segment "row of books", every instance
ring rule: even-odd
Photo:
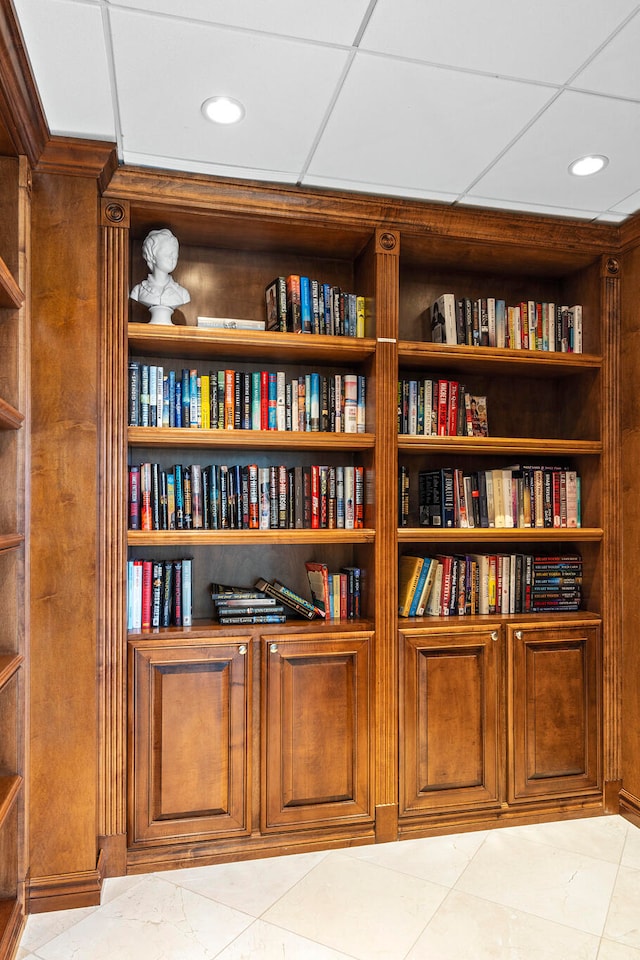
[[[323,611],[326,619],[336,620],[355,619],[361,616],[361,568],[353,566],[342,567],[339,571],[331,571],[326,563],[315,561],[306,561],[305,566],[312,598],[315,605]]]
[[[452,467],[420,471],[418,475],[418,517],[420,526],[443,528],[465,527],[498,528],[576,528],[581,526],[581,482],[578,473],[573,469],[560,466],[530,465],[517,465],[503,468],[470,472]],[[408,526],[409,476],[407,468],[402,466],[400,473],[401,496],[400,511],[400,526]]]
[[[446,293],[437,298],[428,312],[431,326],[431,341],[453,345],[484,346],[554,352],[583,352],[583,333],[582,304],[572,306],[530,300],[507,306],[506,300],[490,297],[473,299],[456,297],[454,293]]]
[[[343,290],[339,287],[297,274],[277,277],[266,286],[265,295],[267,329],[285,332],[320,334],[363,338],[365,334],[365,298]]]
[[[364,467],[317,465],[288,467],[284,465],[225,465],[177,464],[167,470],[155,461],[129,466],[129,529],[134,530],[159,530],[290,529],[313,528],[359,529],[364,527]]]
[[[469,393],[464,384],[452,379],[398,379],[398,431],[399,435],[440,436],[488,436],[487,397]]]
[[[288,378],[284,371],[220,369],[201,375],[197,369],[182,369],[180,375],[174,370],[165,371],[163,366],[129,361],[129,426],[176,427],[228,430],[233,429],[299,431],[365,432],[366,376],[348,373],[327,375],[316,372]]]
[[[181,558],[172,560],[152,560],[132,559],[127,562],[127,630],[149,629],[172,626],[190,626],[192,622],[192,558]]]
[[[491,614],[523,614],[541,612],[570,612],[580,610],[583,574],[582,561],[580,554],[566,554],[553,557],[517,554],[480,554],[421,556],[404,554],[399,561],[399,589],[398,612],[401,617],[428,616],[461,616]]]

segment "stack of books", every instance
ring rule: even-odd
[[[264,591],[253,588],[219,584],[212,584],[212,598],[214,605],[216,617],[219,623],[227,625],[277,623],[286,623],[285,606]]]

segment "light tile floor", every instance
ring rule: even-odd
[[[102,906],[33,916],[28,919],[17,960],[274,960],[517,960],[640,960],[640,831],[619,816],[511,828],[167,872],[105,881]]]

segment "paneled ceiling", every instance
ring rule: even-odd
[[[143,166],[461,204],[619,222],[640,208],[640,4],[632,0],[539,0],[528,4],[507,0],[329,0],[121,0],[13,0],[51,134],[115,141],[121,163]],[[213,95],[228,95],[242,102],[247,114],[236,126],[215,126],[204,118],[200,104]],[[605,155],[610,163],[593,177],[571,177],[569,162],[586,154]]]

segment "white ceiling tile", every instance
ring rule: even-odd
[[[612,211],[627,215],[640,210],[640,189],[630,194],[611,206]]]
[[[640,129],[640,104],[570,91],[563,92],[522,137],[474,186],[470,192],[472,196],[492,197],[528,204],[543,204],[601,212],[612,208],[638,186],[639,178],[637,152]],[[588,154],[604,154],[611,161],[602,172],[590,177],[577,177],[567,174],[570,161]]]
[[[267,170],[260,168],[251,168],[214,163],[193,161],[190,157],[151,155],[129,151],[125,151],[122,158],[124,162],[131,165],[199,174],[205,175],[291,184],[296,183],[296,177],[287,171]]]
[[[462,73],[409,62],[397,61],[390,71],[385,58],[360,52],[356,57],[308,169],[309,176],[343,179],[415,190],[457,194],[462,191],[537,113],[549,97],[549,88],[530,84]]]
[[[574,79],[572,86],[616,96],[640,99],[640,57],[637,53],[640,49],[640,15],[636,15],[610,42],[596,58]]]
[[[50,130],[53,134],[85,137],[113,141],[116,136],[107,57],[103,34],[101,8],[62,0],[14,0],[41,100]]]
[[[336,189],[344,191],[393,196],[416,199],[424,199],[446,203],[451,203],[455,201],[458,195],[454,193],[443,193],[428,189],[411,188],[387,183],[381,184],[362,181],[355,181],[342,178],[334,178],[308,174],[301,181],[302,185]]]
[[[302,3],[298,0],[279,0],[267,3],[262,0],[233,0],[233,4],[225,0],[181,0],[178,5],[175,0],[118,0],[117,5],[148,11],[154,11],[186,19],[195,19],[218,24],[285,35],[317,41],[351,45],[356,37],[360,24],[369,4],[369,0],[325,0],[321,3]]]
[[[460,205],[464,206],[475,206],[487,209],[500,209],[541,214],[547,216],[560,216],[592,220],[597,219],[600,215],[599,211],[592,211],[568,207],[529,203],[520,203],[516,201],[506,201],[492,198],[466,195]]]
[[[534,3],[515,3],[511,0],[493,0],[483,3],[469,0],[378,0],[362,40],[361,48],[437,63],[509,76],[559,83],[565,83],[603,41],[636,8],[636,0],[609,0],[605,3],[583,0],[538,0]]]
[[[189,157],[195,161],[292,172],[299,171],[309,152],[349,55],[344,50],[158,17],[113,8],[111,16],[122,127],[122,151],[173,157]],[[243,103],[247,113],[241,124],[225,126],[213,124],[204,119],[199,109],[206,98],[222,94],[234,97]]]

